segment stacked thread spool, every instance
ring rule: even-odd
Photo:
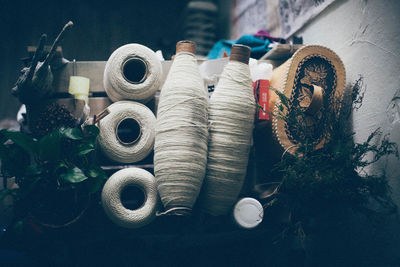
[[[161,63],[153,51],[145,46],[138,44],[127,44],[114,51],[106,63],[103,82],[107,94],[112,101],[127,100],[133,100],[145,103],[151,99],[159,88],[161,84],[162,70]]]
[[[139,44],[127,44],[114,51],[107,62],[104,73],[104,87],[109,98],[115,102],[108,108],[110,112],[99,124],[100,132],[99,139],[99,143],[105,155],[115,162],[124,163],[132,163],[137,162],[145,158],[153,149],[155,132],[154,134],[155,117],[148,107],[138,102],[146,103],[151,99],[159,88],[161,83],[162,73],[161,63],[151,49]]]
[[[156,119],[146,106],[133,100],[144,102],[149,100],[160,85],[161,69],[160,64],[148,50],[139,45],[128,45],[118,49],[112,54],[106,66],[104,76],[104,85],[110,98],[115,101],[109,108],[110,114],[100,121],[99,143],[107,156],[114,161],[124,163],[134,163],[144,158],[152,150],[154,141],[154,175],[137,168],[128,168],[119,171],[110,177],[103,189],[102,196],[104,210],[113,222],[123,227],[134,228],[143,226],[150,222],[155,216],[157,193],[158,191],[165,210],[164,214],[181,215],[189,215],[201,191],[201,204],[204,210],[213,215],[223,215],[229,212],[237,199],[245,177],[252,132],[255,107],[248,64],[250,49],[244,46],[233,46],[231,60],[226,66],[221,76],[220,81],[208,104],[207,92],[200,74],[195,56],[195,44],[190,41],[177,42],[176,54],[166,80],[161,90]],[[135,210],[129,210],[122,204],[121,197],[123,190],[134,185],[143,192],[145,200],[142,207]],[[131,129],[128,135],[123,126]]]
[[[109,114],[99,121],[98,125],[100,130],[98,142],[105,155],[114,162],[123,163],[133,163],[143,160],[153,150],[155,134],[155,117],[152,111],[142,103],[148,102],[159,88],[161,83],[162,73],[161,63],[153,51],[146,47],[138,44],[129,44],[119,48],[113,52],[106,64],[103,82],[107,94],[114,103],[108,107]],[[102,203],[106,214],[117,225],[128,228],[135,228],[143,226],[151,222],[155,216],[158,196],[154,176],[147,171],[139,168],[125,168],[115,173],[107,180],[102,192]],[[136,188],[136,195],[142,195],[144,203],[132,209],[128,208],[123,204],[122,197],[127,189]]]

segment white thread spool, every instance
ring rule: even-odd
[[[175,57],[167,78],[161,91],[158,108],[154,152],[154,166],[158,190],[165,209],[174,212],[168,213],[178,215],[187,214],[193,206],[198,196],[204,178],[207,159],[207,141],[208,137],[207,122],[207,96],[194,55],[195,51],[195,43],[188,41],[177,42]]]
[[[110,113],[100,121],[98,124],[100,131],[98,138],[99,145],[101,146],[102,150],[107,157],[114,161],[124,163],[131,163],[139,161],[145,158],[153,149],[155,134],[155,129],[154,129],[156,120],[154,115],[151,110],[141,103],[130,101],[119,101],[109,106],[108,109]]]
[[[104,72],[104,77],[103,81],[105,90],[110,99],[114,102],[121,100],[135,100],[144,103],[148,102],[154,95],[161,85],[162,71],[161,63],[154,52],[150,49],[140,44],[128,44],[119,48],[112,53],[106,64]]]
[[[152,221],[155,217],[157,202],[157,192],[155,178],[150,172],[139,168],[126,168],[114,173],[107,181],[102,190],[102,205],[107,216],[116,224],[122,227],[129,228],[137,228],[146,225]],[[122,199],[125,191],[130,188],[136,189],[136,197],[144,201],[139,200],[138,207],[131,209],[125,206]]]
[[[213,94],[210,99],[209,110],[209,130],[208,159],[206,177],[203,186],[201,200],[203,209],[207,212],[213,215],[227,215],[236,201],[242,187],[246,172],[252,135],[255,109],[255,102],[253,94],[252,83],[248,63],[250,50],[247,46],[237,45],[232,48],[230,60],[225,67]]]

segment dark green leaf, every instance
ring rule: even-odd
[[[71,183],[78,183],[83,181],[87,179],[88,178],[82,171],[82,170],[77,167],[75,167],[73,168],[68,170],[67,172],[60,175],[60,178],[65,181]]]
[[[98,191],[103,184],[104,182],[107,178],[107,176],[103,170],[98,166],[94,164],[92,164],[87,171],[87,175],[90,177],[91,177],[88,181],[88,188],[90,192],[90,193],[94,193]]]
[[[40,157],[43,160],[56,160],[60,158],[61,156],[61,144],[62,136],[60,135],[58,130],[56,130],[40,139],[40,140],[38,144],[38,149]]]
[[[284,95],[285,94],[276,89],[272,88],[272,89],[278,96],[281,102],[281,103],[284,107],[288,107],[289,105],[288,101],[290,100]]]
[[[93,178],[89,179],[87,184],[89,192],[92,194],[97,192],[102,186],[104,182],[105,178],[106,177],[104,177],[100,179],[100,177],[96,177],[98,178]]]
[[[36,176],[28,180],[24,180],[23,184],[22,182],[20,187],[21,193],[21,197],[24,198],[28,197],[29,195],[37,189],[37,184],[41,181],[41,177],[40,176]]]
[[[255,107],[259,109],[263,112],[267,112],[268,111],[264,110],[263,106],[260,105],[256,103],[255,106]]]
[[[60,135],[63,137],[74,140],[81,140],[83,138],[81,130],[77,128],[60,128]]]
[[[0,130],[0,135],[4,136],[5,138],[10,140],[25,150],[30,153],[34,153],[36,150],[36,140],[30,136],[26,134],[20,132],[5,130]]]
[[[58,171],[63,169],[65,169],[63,170],[68,169],[68,167],[66,163],[62,162],[58,163],[54,170],[57,172]]]
[[[6,129],[2,129],[1,131],[0,129],[0,144],[3,144],[6,140],[7,142],[7,139],[4,135],[3,133],[7,131]]]
[[[87,148],[82,150],[78,152],[78,155],[83,156],[81,155],[85,155],[91,152],[92,151],[96,150],[92,147],[93,148]]]
[[[6,189],[2,189],[0,192],[0,200],[2,200],[7,196],[11,194],[11,190]]]
[[[99,167],[96,165],[92,164],[87,171],[88,176],[95,178],[101,176],[105,176],[105,174],[103,170]]]
[[[19,146],[15,144],[10,144],[12,145],[3,146],[5,154],[2,157],[1,166],[1,170],[2,174],[6,177],[19,176],[23,176],[27,166],[30,162],[30,157],[28,153],[23,149]]]
[[[84,127],[85,135],[97,137],[99,133],[99,128],[97,126],[93,125],[87,125]]]
[[[33,176],[40,175],[42,172],[42,167],[41,169],[38,165],[34,164],[32,164],[28,166],[26,170],[26,175],[29,176]]]
[[[5,145],[1,143],[0,144],[0,159],[7,157],[7,149]]]
[[[86,155],[86,154],[90,153],[90,152],[95,150],[95,145],[89,142],[83,142],[85,143],[81,143],[76,146],[76,154],[78,154],[80,156]]]

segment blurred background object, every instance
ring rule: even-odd
[[[189,0],[181,0],[159,1],[155,0],[143,1],[114,1],[96,0],[80,1],[76,0],[66,1],[56,1],[40,0],[36,1],[24,0],[19,1],[3,0],[0,7],[0,49],[1,53],[0,70],[1,75],[0,84],[0,119],[7,118],[14,119],[20,106],[18,99],[11,96],[11,90],[24,63],[19,60],[28,57],[27,46],[36,46],[42,33],[48,33],[48,40],[54,40],[58,33],[60,25],[64,25],[66,21],[72,20],[75,24],[68,37],[62,44],[62,52],[64,57],[69,60],[86,61],[106,61],[112,52],[119,47],[128,43],[139,43],[148,47],[155,51],[161,50],[166,59],[170,59],[175,51],[175,43],[182,38],[181,26]],[[215,3],[207,3],[213,11],[212,20],[219,21],[212,26],[215,28],[218,23],[223,29],[213,30],[214,39],[228,38],[229,34],[228,30],[229,24],[230,0],[219,1],[227,8],[219,9]],[[215,14],[216,10],[222,10],[220,14]]]
[[[196,44],[196,53],[203,56],[207,55],[209,51],[214,44],[216,40],[217,34],[217,26],[218,8],[216,4],[211,1],[204,0],[202,1],[198,0],[194,0],[189,2],[186,8],[184,17],[183,28],[183,39],[194,41]]]

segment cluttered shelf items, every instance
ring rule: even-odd
[[[276,43],[276,48],[259,60],[252,58],[254,48],[238,43],[223,43],[228,48],[216,60],[197,57],[195,41],[181,40],[176,45],[176,53],[171,60],[164,60],[161,53],[138,43],[127,44],[115,50],[105,62],[77,62],[54,56],[57,48],[74,23],[68,22],[54,41],[49,51],[45,52],[46,35],[42,35],[28,67],[24,68],[12,92],[25,106],[20,131],[0,130],[0,153],[3,178],[15,182],[2,191],[2,195],[13,195],[14,222],[31,222],[26,227],[62,228],[79,221],[83,214],[95,206],[100,206],[104,216],[119,227],[133,229],[153,226],[157,221],[165,222],[165,218],[183,218],[201,216],[208,218],[229,218],[230,226],[245,229],[262,228],[267,214],[275,205],[296,198],[287,193],[289,178],[298,172],[289,171],[302,165],[310,157],[325,157],[338,136],[332,126],[340,120],[345,87],[345,68],[338,55],[328,48],[316,45],[295,47]],[[280,207],[277,217],[267,219],[287,222],[293,219],[295,201]],[[396,153],[388,142],[381,153]],[[352,169],[351,175],[358,177],[353,170],[358,166],[352,163],[345,165]],[[284,51],[284,58],[277,59],[277,51]],[[362,154],[374,149],[365,145]],[[303,162],[292,167],[293,159]],[[282,168],[275,173],[277,162]],[[282,167],[288,158],[292,161]]]

